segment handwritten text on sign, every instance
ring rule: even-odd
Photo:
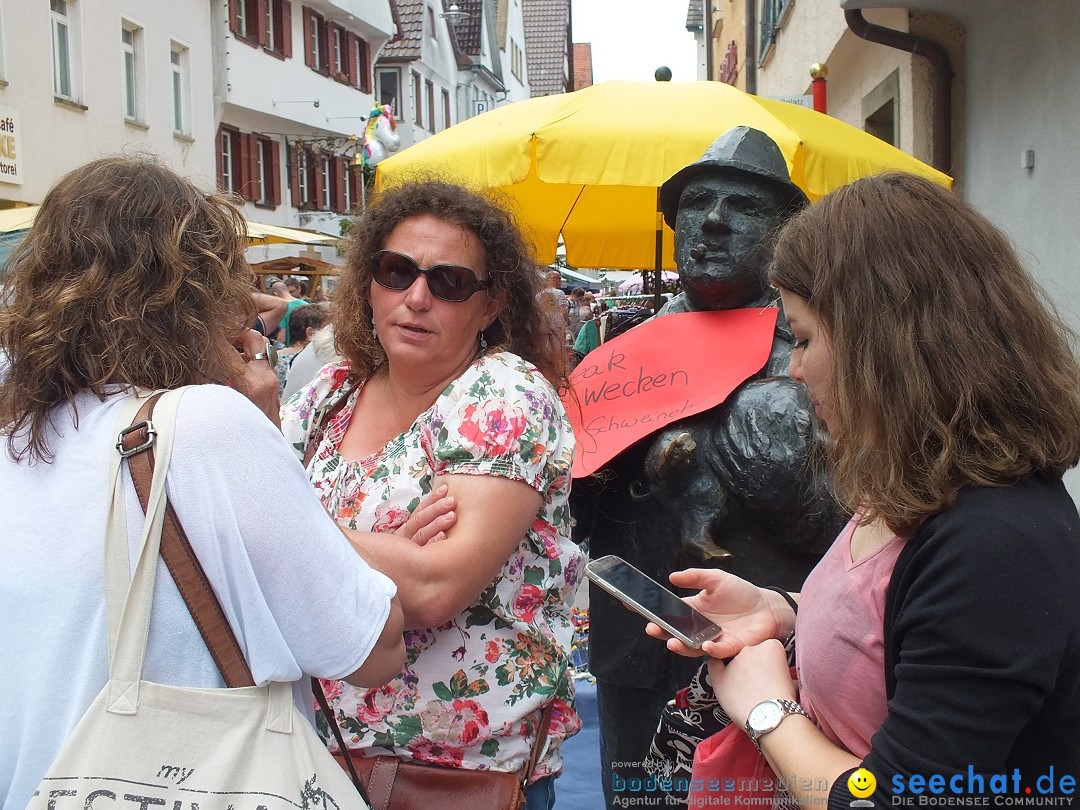
[[[706,410],[724,401],[731,392],[765,365],[770,351],[778,310],[770,308],[717,312],[681,313],[655,318],[606,343],[587,355],[570,377],[574,395],[564,400],[578,442],[573,471],[574,478],[590,475],[636,441],[678,419]]]

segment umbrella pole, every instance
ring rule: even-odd
[[[660,204],[660,189],[657,188],[656,222],[655,241],[655,264],[654,287],[654,312],[659,312],[663,303],[663,299],[661,290],[662,274],[663,232],[663,219]]]

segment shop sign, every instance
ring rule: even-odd
[[[22,184],[21,159],[22,154],[20,138],[21,132],[18,112],[14,109],[4,106],[0,106],[0,183]]]

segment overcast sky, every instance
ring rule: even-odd
[[[615,79],[652,80],[655,67],[666,65],[671,68],[673,81],[696,81],[696,44],[693,36],[685,27],[688,5],[687,0],[572,0],[572,30],[574,42],[592,43],[593,83]]]

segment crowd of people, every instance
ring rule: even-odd
[[[10,294],[0,312],[0,486],[10,506],[0,516],[0,690],[0,805],[23,809],[110,672],[103,552],[118,415],[131,398],[184,386],[166,492],[258,683],[291,682],[295,702],[340,758],[382,755],[439,767],[527,774],[526,810],[551,810],[564,741],[580,729],[570,674],[571,609],[586,560],[571,538],[570,489],[575,440],[563,403],[573,362],[612,333],[591,293],[542,276],[512,214],[482,193],[439,180],[414,181],[379,193],[351,231],[346,263],[330,304],[306,301],[299,278],[273,281],[270,294],[253,292],[239,210],[150,158],[101,159],[68,173],[46,196],[33,227],[6,267]],[[698,651],[649,627],[676,654],[707,657],[711,683],[722,706],[777,774],[803,777],[785,788],[800,802],[850,806],[848,778],[859,767],[876,774],[878,807],[933,774],[1057,773],[1050,792],[1065,794],[1080,771],[1080,521],[1061,476],[1080,459],[1080,373],[1069,333],[997,229],[948,190],[912,176],[889,174],[853,182],[798,213],[770,240],[768,277],[796,340],[788,374],[808,391],[825,444],[834,497],[852,517],[800,593],[778,593],[715,568],[674,572],[670,581],[699,592],[688,600],[723,629]],[[180,686],[222,688],[225,682],[167,568],[158,563],[144,678]],[[142,510],[132,485],[123,492],[129,524],[141,528]],[[319,678],[331,711],[315,712],[307,676]],[[793,681],[784,645],[793,638],[798,670]],[[703,757],[702,776],[724,775]],[[129,531],[133,560],[141,533]]]

